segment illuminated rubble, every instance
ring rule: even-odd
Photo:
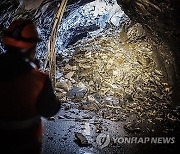
[[[126,30],[122,31],[110,28],[101,33],[96,37],[92,39],[84,39],[71,46],[63,52],[71,53],[61,57],[65,60],[59,64],[59,71],[64,75],[58,80],[57,87],[57,94],[60,99],[68,102],[69,101],[75,102],[79,109],[94,111],[102,118],[111,120],[112,121],[124,121],[125,123],[124,127],[126,131],[133,132],[140,132],[143,126],[144,127],[143,132],[155,131],[150,127],[158,121],[162,121],[166,119],[168,121],[178,122],[178,112],[169,110],[169,104],[171,104],[171,98],[172,92],[171,83],[168,83],[168,79],[164,73],[160,68],[154,52],[154,42],[148,37],[140,24],[135,24]]]

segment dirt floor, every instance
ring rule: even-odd
[[[64,104],[60,112],[54,117],[48,120],[44,119],[43,120],[44,133],[43,144],[43,153],[46,154],[107,154],[133,154],[137,153],[141,154],[152,153],[171,153],[175,154],[179,148],[179,132],[172,129],[170,130],[165,130],[169,132],[163,132],[164,122],[160,122],[151,125],[152,131],[148,133],[142,133],[150,127],[150,125],[144,128],[138,129],[133,129],[125,128],[126,122],[121,120],[119,121],[114,121],[106,119],[99,117],[96,113],[86,110],[81,110],[77,109],[74,103],[67,103],[69,104]],[[175,143],[171,142],[169,144],[160,142],[159,143],[143,142],[139,141],[139,143],[130,142],[122,141],[126,138],[131,138],[133,137],[138,138],[143,138],[143,140],[148,137],[151,138],[165,138],[169,137],[170,141],[175,136]],[[110,135],[111,139],[105,147],[101,148],[101,144],[97,143],[98,135],[105,134],[103,133]],[[77,139],[75,135],[77,132],[83,134],[87,140],[89,144],[84,144],[76,141]],[[120,142],[114,144],[113,137],[121,138]],[[173,124],[172,128],[176,127]],[[170,123],[167,125],[171,125]]]

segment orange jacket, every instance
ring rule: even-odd
[[[35,148],[41,142],[39,142],[42,137],[42,132],[40,116],[48,117],[56,114],[59,109],[60,105],[57,101],[52,88],[50,80],[47,74],[43,73],[36,69],[31,66],[29,61],[25,61],[22,57],[18,57],[18,58],[14,55],[2,54],[4,55],[0,55],[0,71],[3,73],[0,77],[0,127],[1,133],[0,137],[1,137],[0,145],[16,148],[22,149],[22,147],[27,147]]]

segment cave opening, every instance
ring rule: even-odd
[[[67,5],[63,18],[58,28],[56,42],[56,83],[55,92],[58,99],[62,101],[62,107],[57,115],[48,119],[42,119],[44,130],[43,147],[44,153],[75,153],[80,154],[89,153],[136,153],[143,149],[142,153],[157,150],[156,147],[150,148],[151,144],[143,147],[141,144],[123,144],[120,148],[112,143],[103,149],[99,149],[97,140],[97,136],[106,132],[112,136],[130,137],[134,136],[141,137],[151,137],[166,136],[176,137],[179,132],[179,106],[173,106],[173,92],[175,72],[175,60],[173,56],[172,50],[158,35],[150,33],[145,26],[136,21],[131,20],[124,12],[116,0],[96,0],[91,2],[78,1],[77,3],[71,3]],[[8,9],[2,11],[0,18],[2,30],[15,18],[19,17],[32,18],[36,21],[38,27],[38,31],[43,41],[37,46],[37,57],[40,61],[42,70],[48,48],[47,42],[51,33],[54,15],[58,1],[50,1],[46,0],[35,9],[24,7],[18,7],[19,3],[12,4],[10,1],[2,2],[1,7],[5,5]],[[78,132],[83,134],[91,145],[87,147],[81,147],[74,142],[74,133]],[[173,151],[175,147],[164,145],[161,150],[165,152]],[[1,52],[4,52],[3,46],[1,44]],[[49,72],[49,67],[45,71]]]

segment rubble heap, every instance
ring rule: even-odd
[[[65,50],[67,54],[62,56],[63,62],[59,63],[60,67],[59,70],[62,74],[61,78],[60,78],[56,89],[58,97],[62,100],[75,102],[77,106],[81,109],[91,110],[96,112],[101,117],[115,121],[124,120],[127,122],[124,128],[131,130],[132,122],[136,120],[136,125],[145,121],[153,124],[156,121],[160,121],[164,120],[164,114],[161,112],[169,110],[168,106],[171,102],[172,89],[165,74],[160,68],[156,58],[153,43],[153,41],[148,37],[140,24],[136,24],[125,31],[115,30],[111,28],[105,30],[105,32],[101,33],[96,37],[92,39],[86,39],[79,41]],[[167,118],[174,121],[178,120],[173,114],[168,111],[166,115]]]

